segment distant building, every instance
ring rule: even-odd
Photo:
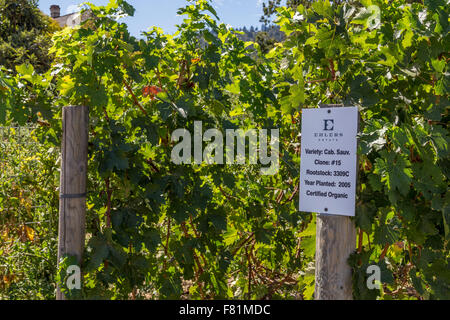
[[[67,26],[69,27],[73,27],[79,25],[83,22],[87,20],[90,16],[89,12],[87,11],[83,13],[77,12],[60,16],[60,10],[61,12],[60,6],[56,5],[51,5],[50,8],[50,16],[59,23],[59,25],[63,28]]]

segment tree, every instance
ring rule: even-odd
[[[46,72],[50,68],[51,60],[48,50],[51,45],[51,34],[60,28],[57,23],[43,13],[38,9],[36,0],[0,0],[0,64],[15,72],[15,66],[25,63],[31,63],[37,72]]]
[[[301,12],[304,19],[299,23],[292,8],[279,8],[285,18],[278,22],[280,30],[287,30],[285,40],[266,56],[246,44],[225,24],[218,24],[207,12],[217,15],[207,0],[200,0],[179,10],[178,14],[187,16],[178,27],[178,36],[167,35],[155,27],[138,40],[130,35],[125,24],[119,24],[118,17],[135,12],[124,0],[114,0],[106,7],[91,7],[96,17],[90,30],[86,25],[58,33],[54,38],[55,62],[45,75],[37,75],[30,66],[19,67],[14,77],[3,77],[0,68],[0,99],[6,97],[6,120],[22,118],[29,100],[16,93],[29,83],[36,96],[48,95],[53,88],[56,98],[41,98],[52,112],[47,124],[35,132],[47,148],[58,148],[62,122],[59,105],[86,105],[90,108],[89,189],[104,191],[87,195],[91,209],[85,230],[91,234],[82,266],[87,285],[82,287],[83,298],[100,299],[179,299],[186,296],[191,299],[312,299],[314,291],[314,270],[316,215],[298,211],[298,183],[301,158],[301,110],[325,103],[359,106],[360,118],[357,206],[354,222],[359,229],[358,248],[348,261],[352,268],[354,299],[450,299],[448,244],[450,215],[448,104],[448,24],[449,8],[446,0],[427,1],[425,5],[405,6],[405,0],[378,2],[382,16],[380,27],[370,30],[369,17],[362,18],[358,11],[360,3],[344,6],[324,0]],[[202,121],[202,128],[217,128],[219,132],[237,128],[279,128],[281,147],[278,175],[260,175],[261,164],[205,165],[178,165],[171,161],[174,131],[181,128],[193,133],[197,121]],[[23,207],[24,192],[10,193],[11,183],[1,183],[0,208]],[[383,286],[374,290],[367,287],[367,267],[371,265],[378,265]],[[24,279],[42,278],[24,273]],[[207,47],[197,40],[204,36]],[[57,193],[52,203],[57,207]],[[37,228],[36,235],[45,234]]]
[[[268,35],[268,33],[264,31],[260,31],[262,32],[257,33],[255,41],[258,43],[263,53],[268,53],[274,46],[276,42],[276,40]]]

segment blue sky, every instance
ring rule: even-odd
[[[150,27],[154,25],[160,27],[167,33],[172,33],[176,31],[175,25],[180,23],[183,19],[176,14],[178,8],[182,7],[188,2],[185,0],[127,0],[127,2],[134,6],[136,10],[135,16],[124,19],[128,26],[131,33],[136,36],[139,36],[141,31],[145,31]],[[259,20],[262,14],[262,0],[213,0],[213,4],[222,22],[229,24],[236,28],[245,26],[247,27],[254,26],[260,28],[261,24]],[[39,7],[46,14],[50,14],[50,5],[55,4],[61,6],[61,15],[75,11],[78,4],[86,1],[82,0],[39,0]],[[90,2],[96,5],[104,5],[108,3],[108,0],[91,0]]]

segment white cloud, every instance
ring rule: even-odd
[[[69,14],[80,11],[79,6],[78,4],[71,4],[73,5],[69,5],[66,10],[66,14]]]

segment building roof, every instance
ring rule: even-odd
[[[67,26],[72,27],[81,24],[81,23],[89,18],[89,13],[87,12],[82,13],[78,12],[74,12],[76,13],[67,14],[56,18],[53,18],[58,22],[61,27],[65,27]]]

